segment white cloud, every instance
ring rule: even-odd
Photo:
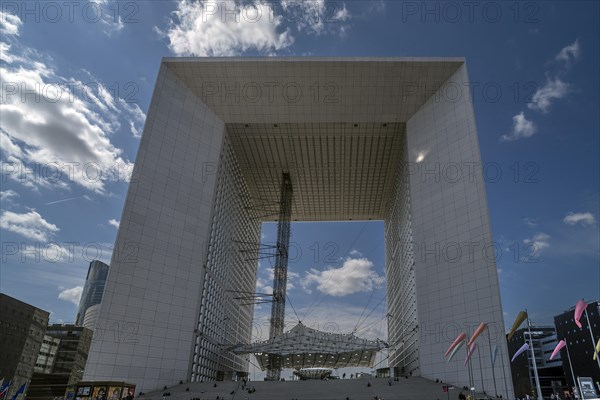
[[[267,279],[257,278],[256,286],[256,290],[258,293],[271,294],[273,293],[273,287],[268,283]]]
[[[528,108],[544,113],[548,113],[550,108],[554,101],[565,97],[571,91],[570,85],[559,78],[553,78],[547,77],[547,81],[545,85],[537,89],[532,98],[532,102],[528,104]]]
[[[321,271],[314,269],[307,271],[305,276],[301,283],[304,288],[309,291],[312,285],[316,284],[317,289],[323,293],[334,296],[344,296],[360,292],[368,292],[382,285],[385,279],[374,271],[374,264],[366,258],[361,258],[357,259],[347,258],[340,268],[331,268],[327,270]]]
[[[98,20],[102,29],[103,33],[110,37],[114,33],[120,32],[125,26],[122,18],[120,14],[126,15],[129,19],[134,20],[138,10],[127,5],[119,11],[115,11],[115,4],[107,0],[90,0],[89,2],[93,6],[88,11],[90,14],[95,13],[99,16]]]
[[[83,287],[81,286],[77,286],[69,289],[62,289],[58,296],[59,299],[72,302],[73,304],[78,305],[80,300],[83,289]]]
[[[362,256],[362,253],[359,251],[355,249],[352,249],[349,254],[352,256],[358,256],[358,257]]]
[[[534,135],[537,131],[537,127],[534,122],[529,120],[528,121],[523,112],[513,116],[513,125],[511,133],[507,135],[503,135],[500,139],[502,141],[511,141],[530,137]]]
[[[11,173],[10,178],[32,188],[45,187],[69,188],[65,182],[71,181],[89,190],[105,194],[107,182],[128,181],[133,165],[123,155],[123,151],[111,144],[110,135],[121,129],[121,123],[127,121],[133,134],[138,137],[146,117],[137,104],[129,104],[124,99],[112,96],[107,88],[88,74],[84,81],[75,78],[61,76],[38,51],[20,45],[13,37],[12,43],[2,47],[11,51],[1,55],[5,63],[0,66],[0,79],[4,82],[0,91],[2,102],[0,113],[2,124],[2,151],[10,163],[15,165],[19,173]],[[38,171],[44,168],[49,172],[50,178]]]
[[[347,8],[345,3],[334,2],[330,2],[326,4],[326,0],[282,0],[280,3],[282,7],[282,13],[285,17],[285,20],[292,23],[300,31],[304,31],[311,34],[321,35],[325,33],[334,32],[345,33],[348,27],[343,22],[350,20],[351,16]]]
[[[206,1],[179,0],[177,8],[166,29],[154,28],[159,35],[168,39],[171,51],[177,55],[210,56],[230,56],[239,55],[249,51],[255,51],[269,55],[288,49],[295,41],[291,31],[292,27],[299,32],[318,35],[329,33],[345,34],[349,27],[347,23],[352,17],[345,3],[329,2],[322,0],[283,0],[276,2],[253,0],[246,2],[239,0],[224,0],[220,2]]]
[[[542,250],[543,250],[549,247],[549,242],[550,236],[545,233],[540,232],[535,234],[532,238],[526,239],[523,241],[525,245],[531,246],[531,256],[535,256],[540,254]]]
[[[17,193],[13,190],[10,189],[5,191],[0,191],[0,200],[9,201],[13,198],[18,197],[18,193]]]
[[[276,15],[270,4],[256,0],[243,6],[233,0],[226,0],[219,2],[180,0],[174,14],[176,18],[171,19],[166,33],[155,28],[158,32],[168,38],[170,49],[177,55],[212,56],[234,56],[252,50],[267,53],[288,48],[294,42],[289,30],[278,31],[283,19]],[[234,10],[234,15],[225,11]]]
[[[38,213],[34,209],[29,212],[24,214],[20,214],[9,211],[4,211],[0,218],[0,227],[8,231],[16,233],[30,239],[43,242],[47,242],[50,236],[54,233],[59,231],[59,228],[55,225],[47,221]]]
[[[524,224],[529,227],[532,228],[536,227],[539,224],[534,219],[529,217],[524,217],[523,220]]]
[[[273,293],[273,288],[269,284],[273,282],[274,276],[274,268],[266,268],[267,277],[262,279],[260,278],[257,279],[257,291],[264,293]],[[296,287],[294,281],[298,280],[300,276],[298,273],[288,270],[287,277],[287,282],[286,287],[287,291],[294,289]]]
[[[108,224],[118,229],[119,227],[120,221],[119,221],[115,219],[110,219],[109,221],[108,219]]]
[[[556,55],[555,60],[563,62],[568,65],[578,60],[581,54],[581,50],[578,39],[575,42],[565,47]]]
[[[575,225],[579,223],[582,225],[587,226],[594,225],[596,222],[594,215],[590,212],[578,213],[569,212],[563,220],[564,223],[570,225]]]
[[[385,11],[386,7],[385,0],[371,0],[369,3],[369,7],[368,12],[369,14],[378,13],[382,13]]]
[[[19,17],[13,14],[8,13],[4,11],[0,11],[0,32],[4,35],[19,35],[19,29],[22,24],[22,22]]]

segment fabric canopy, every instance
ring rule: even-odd
[[[254,354],[262,370],[268,369],[269,355],[280,355],[282,368],[291,368],[295,369],[320,367],[321,368],[364,367],[373,367],[376,353],[384,348],[389,347],[383,341],[377,340],[373,341],[359,338],[351,334],[340,334],[324,332],[306,327],[300,322],[289,331],[278,337],[253,344],[235,346],[229,350],[237,354]]]

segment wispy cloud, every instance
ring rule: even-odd
[[[137,104],[127,103],[124,99],[112,95],[110,90],[88,73],[84,81],[59,74],[49,58],[31,48],[21,45],[17,39],[20,20],[15,16],[11,16],[9,28],[2,28],[12,34],[2,37],[9,42],[2,45],[0,76],[3,83],[0,93],[2,100],[0,115],[2,122],[2,151],[6,161],[16,169],[9,174],[10,178],[32,189],[40,187],[68,189],[68,181],[95,192],[105,194],[107,181],[128,181],[133,164],[123,156],[123,151],[112,144],[110,136],[119,129],[123,123],[129,124],[132,133],[138,136],[146,117]],[[36,165],[48,167],[50,179],[32,167]]]
[[[532,102],[528,103],[528,108],[544,113],[548,113],[552,105],[555,101],[563,98],[572,91],[570,85],[559,78],[555,78],[547,77],[547,81],[545,85],[537,89],[532,98]]]
[[[565,47],[556,55],[554,60],[562,62],[566,64],[567,66],[570,65],[578,60],[581,54],[581,49],[577,38],[574,43]]]
[[[4,11],[0,11],[0,32],[4,35],[19,35],[19,30],[22,23],[21,19],[16,15],[8,13]]]
[[[537,226],[538,224],[536,220],[532,218],[528,217],[524,217],[526,218],[523,218],[523,223],[527,226],[531,228],[533,228]]]
[[[47,242],[52,234],[58,232],[59,228],[55,225],[45,220],[39,213],[34,210],[32,210],[27,213],[21,214],[9,211],[4,211],[0,217],[0,226],[1,228],[11,232],[16,233],[29,239],[42,242]]]
[[[573,90],[572,85],[562,79],[561,78],[569,67],[577,61],[581,54],[581,48],[577,39],[573,44],[565,47],[555,56],[554,61],[559,61],[563,63],[563,67],[558,72],[554,73],[546,72],[546,80],[545,84],[536,90],[527,106],[531,110],[539,112],[543,114],[548,114],[552,106],[555,102],[568,96]],[[512,141],[533,136],[537,131],[537,127],[533,121],[526,118],[522,110],[520,113],[513,116],[513,127],[510,134],[505,134],[500,137],[500,141]]]
[[[304,31],[310,34],[320,35],[326,33],[343,33],[349,28],[342,23],[351,19],[351,15],[344,2],[330,2],[326,4],[326,0],[307,0],[303,1],[291,0],[282,0],[281,5],[283,9],[283,15],[297,15],[301,18],[295,17],[294,26],[300,31]]]
[[[595,224],[596,222],[595,216],[590,212],[576,213],[570,212],[564,217],[563,222],[568,225],[575,225],[580,224],[584,226],[590,226]]]
[[[508,134],[501,136],[500,141],[512,141],[525,138],[528,138],[534,135],[537,131],[537,127],[534,122],[530,121],[525,117],[524,112],[521,112],[513,117],[513,124],[512,131]]]
[[[108,224],[118,229],[121,222],[115,219],[109,219],[108,222]]]
[[[71,201],[74,200],[84,198],[84,196],[76,196],[78,197],[74,197],[58,200],[46,203],[44,204],[47,205],[51,205],[58,204]]]
[[[5,191],[0,191],[0,200],[5,201],[9,201],[13,198],[14,198],[18,197],[18,193],[17,193],[13,190],[10,189]]]
[[[323,0],[309,0],[305,1],[285,0],[273,3],[254,0],[243,2],[236,0],[224,0],[220,2],[179,0],[173,19],[169,19],[167,29],[154,27],[155,32],[168,40],[168,45],[172,52],[178,55],[209,56],[232,56],[254,51],[269,55],[288,50],[296,42],[292,31],[319,36],[323,34],[345,34],[349,28],[348,22],[351,18],[351,13],[343,2],[327,2]]]
[[[542,250],[547,249],[550,245],[549,241],[551,237],[547,234],[542,232],[538,232],[531,238],[525,239],[523,242],[525,245],[530,246],[532,251],[530,255],[535,256],[540,254]]]

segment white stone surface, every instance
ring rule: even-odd
[[[248,312],[239,312],[224,292],[254,285],[256,269],[252,266],[242,274],[237,271],[244,262],[229,263],[226,241],[259,238],[256,217],[248,214],[241,224],[228,209],[241,210],[259,196],[266,203],[278,201],[281,172],[289,172],[294,186],[293,219],[310,220],[385,219],[388,286],[388,310],[392,315],[389,341],[400,347],[390,350],[390,359],[418,375],[466,386],[470,382],[460,354],[448,365],[442,355],[459,331],[471,333],[480,322],[490,323],[493,344],[500,343],[505,367],[495,366],[498,393],[505,393],[503,379],[511,389],[496,266],[490,249],[488,261],[481,250],[492,241],[472,103],[468,99],[466,66],[463,59],[420,58],[246,58],[166,59],[161,66],[127,197],[99,318],[84,379],[131,381],[143,392],[191,379],[209,379],[218,371],[244,367],[243,363],[225,350],[232,342],[249,336]],[[479,338],[485,391],[493,392],[487,334]],[[280,91],[252,97],[251,90],[258,88],[299,88],[304,95],[297,100]],[[478,390],[481,379],[476,368],[473,379]],[[273,219],[265,209],[258,214],[264,220]],[[405,339],[410,339],[408,351],[401,350]],[[461,257],[455,258],[456,246],[462,249]],[[461,179],[455,180],[458,167],[462,172]],[[434,172],[421,175],[424,167]],[[416,328],[408,335],[405,326]],[[210,242],[213,253],[205,253]],[[476,246],[470,258],[469,246]],[[472,360],[478,366],[478,352]]]
[[[447,364],[443,355],[456,336],[463,331],[470,335],[482,321],[490,327],[477,341],[478,349],[472,358],[473,372],[473,386],[494,394],[490,347],[499,344],[504,362],[504,372],[499,357],[494,369],[498,391],[505,398],[513,398],[497,272],[488,213],[474,114],[469,92],[466,65],[464,65],[445,83],[446,87],[464,88],[459,96],[443,95],[445,88],[429,99],[407,123],[407,150],[411,162],[416,163],[420,155],[423,159],[409,172],[410,186],[412,233],[414,242],[416,299],[419,328],[419,360],[421,375],[430,379],[437,379],[469,386],[468,370],[463,365],[466,353],[462,352]],[[504,385],[505,374],[508,382],[508,394]],[[483,382],[479,370],[480,357]]]
[[[203,263],[208,236],[215,182],[215,175],[206,173],[205,166],[218,163],[225,125],[166,67],[161,66],[121,220],[96,330],[83,379],[104,380],[117,380],[135,382],[142,391],[174,383],[189,376],[190,362],[203,277]]]

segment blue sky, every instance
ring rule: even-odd
[[[238,22],[222,12],[222,5],[185,1],[97,2],[2,2],[1,69],[2,198],[1,203],[2,266],[0,284],[1,291],[52,312],[52,321],[74,321],[79,294],[91,259],[109,260],[126,194],[128,174],[134,161],[159,64],[162,56],[274,55],[351,56],[462,56],[467,58],[483,162],[503,171],[500,180],[488,175],[487,190],[494,238],[504,251],[497,259],[505,317],[510,321],[520,309],[527,307],[534,322],[551,323],[554,315],[574,305],[578,298],[600,298],[599,175],[599,2],[472,2],[472,9],[461,3],[431,2],[336,1],[292,2],[288,0],[274,6],[272,15],[267,4],[258,5],[263,15],[257,19],[250,8],[242,9]],[[320,224],[294,223],[292,243],[303,252],[290,263],[290,298],[301,319],[325,329],[352,330],[363,315],[357,331],[374,336],[385,336],[385,277],[382,223],[349,222]],[[258,290],[270,286],[269,260],[262,260],[258,277]],[[535,263],[522,262],[529,242],[539,249]],[[263,234],[266,242],[275,240],[275,226],[266,223]],[[266,315],[264,308],[257,310],[257,322]],[[296,319],[288,306],[288,318]],[[513,248],[522,252],[515,258]],[[344,272],[360,271],[356,276]]]

